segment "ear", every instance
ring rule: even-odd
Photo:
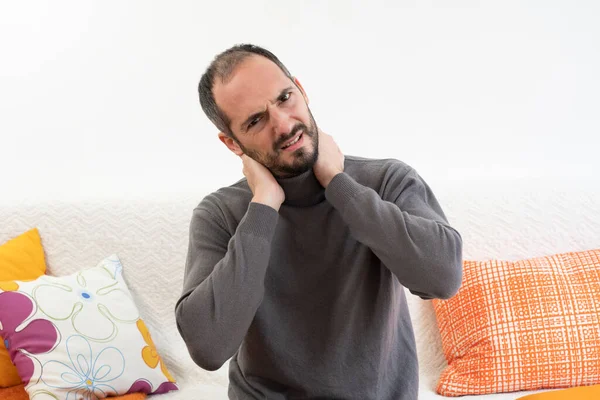
[[[222,132],[219,132],[218,135],[219,140],[224,143],[227,148],[232,152],[238,156],[240,156],[244,154],[244,153],[235,140],[229,136]]]
[[[294,82],[300,90],[303,95],[304,98],[307,104],[309,103],[309,100],[304,89],[299,81],[295,76],[293,79]]]

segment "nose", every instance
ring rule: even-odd
[[[273,131],[277,139],[278,138],[285,135],[290,133],[294,126],[294,122],[287,112],[276,106],[273,106],[270,111],[271,122]]]

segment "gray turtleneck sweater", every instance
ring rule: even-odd
[[[326,189],[320,185],[312,170],[294,178],[277,180],[285,192],[285,201],[278,212],[269,206],[251,202],[252,194],[245,179],[208,195],[194,210],[190,227],[190,239],[182,295],[176,306],[177,325],[193,360],[203,369],[216,370],[230,358],[230,399],[350,399],[415,400],[418,394],[418,367],[415,341],[403,286],[424,299],[451,297],[459,288],[462,277],[461,235],[450,226],[431,189],[413,168],[394,159],[376,160],[345,156],[345,172],[335,176]]]

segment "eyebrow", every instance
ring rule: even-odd
[[[262,115],[266,111],[261,111],[251,114],[240,126],[240,128],[242,132],[246,132],[246,126],[254,119]],[[281,91],[278,95],[273,102],[275,102],[279,100],[283,95],[293,89],[293,88],[294,87],[290,86],[282,90]]]

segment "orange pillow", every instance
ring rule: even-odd
[[[11,240],[0,246],[0,289],[6,291],[18,289],[18,285],[12,280],[33,280],[45,274],[46,266],[43,249],[38,230],[35,228]],[[0,387],[8,387],[21,384],[21,380],[17,372],[16,368],[13,364],[2,340],[0,340]]]
[[[587,386],[571,388],[567,389],[550,391],[541,393],[532,394],[517,398],[517,400],[596,400],[600,399],[600,385],[595,385],[591,386]]]
[[[448,300],[432,300],[441,335],[444,353],[449,365],[440,376],[436,391],[444,396],[455,396],[591,385],[600,383],[600,249],[567,253],[512,262],[504,261],[465,261],[462,286],[456,295]]]
[[[23,384],[5,389],[0,389],[0,400],[29,400],[29,396],[25,390]],[[128,400],[143,400],[147,397],[145,393],[134,393],[121,396],[114,397],[110,397],[111,399]]]

